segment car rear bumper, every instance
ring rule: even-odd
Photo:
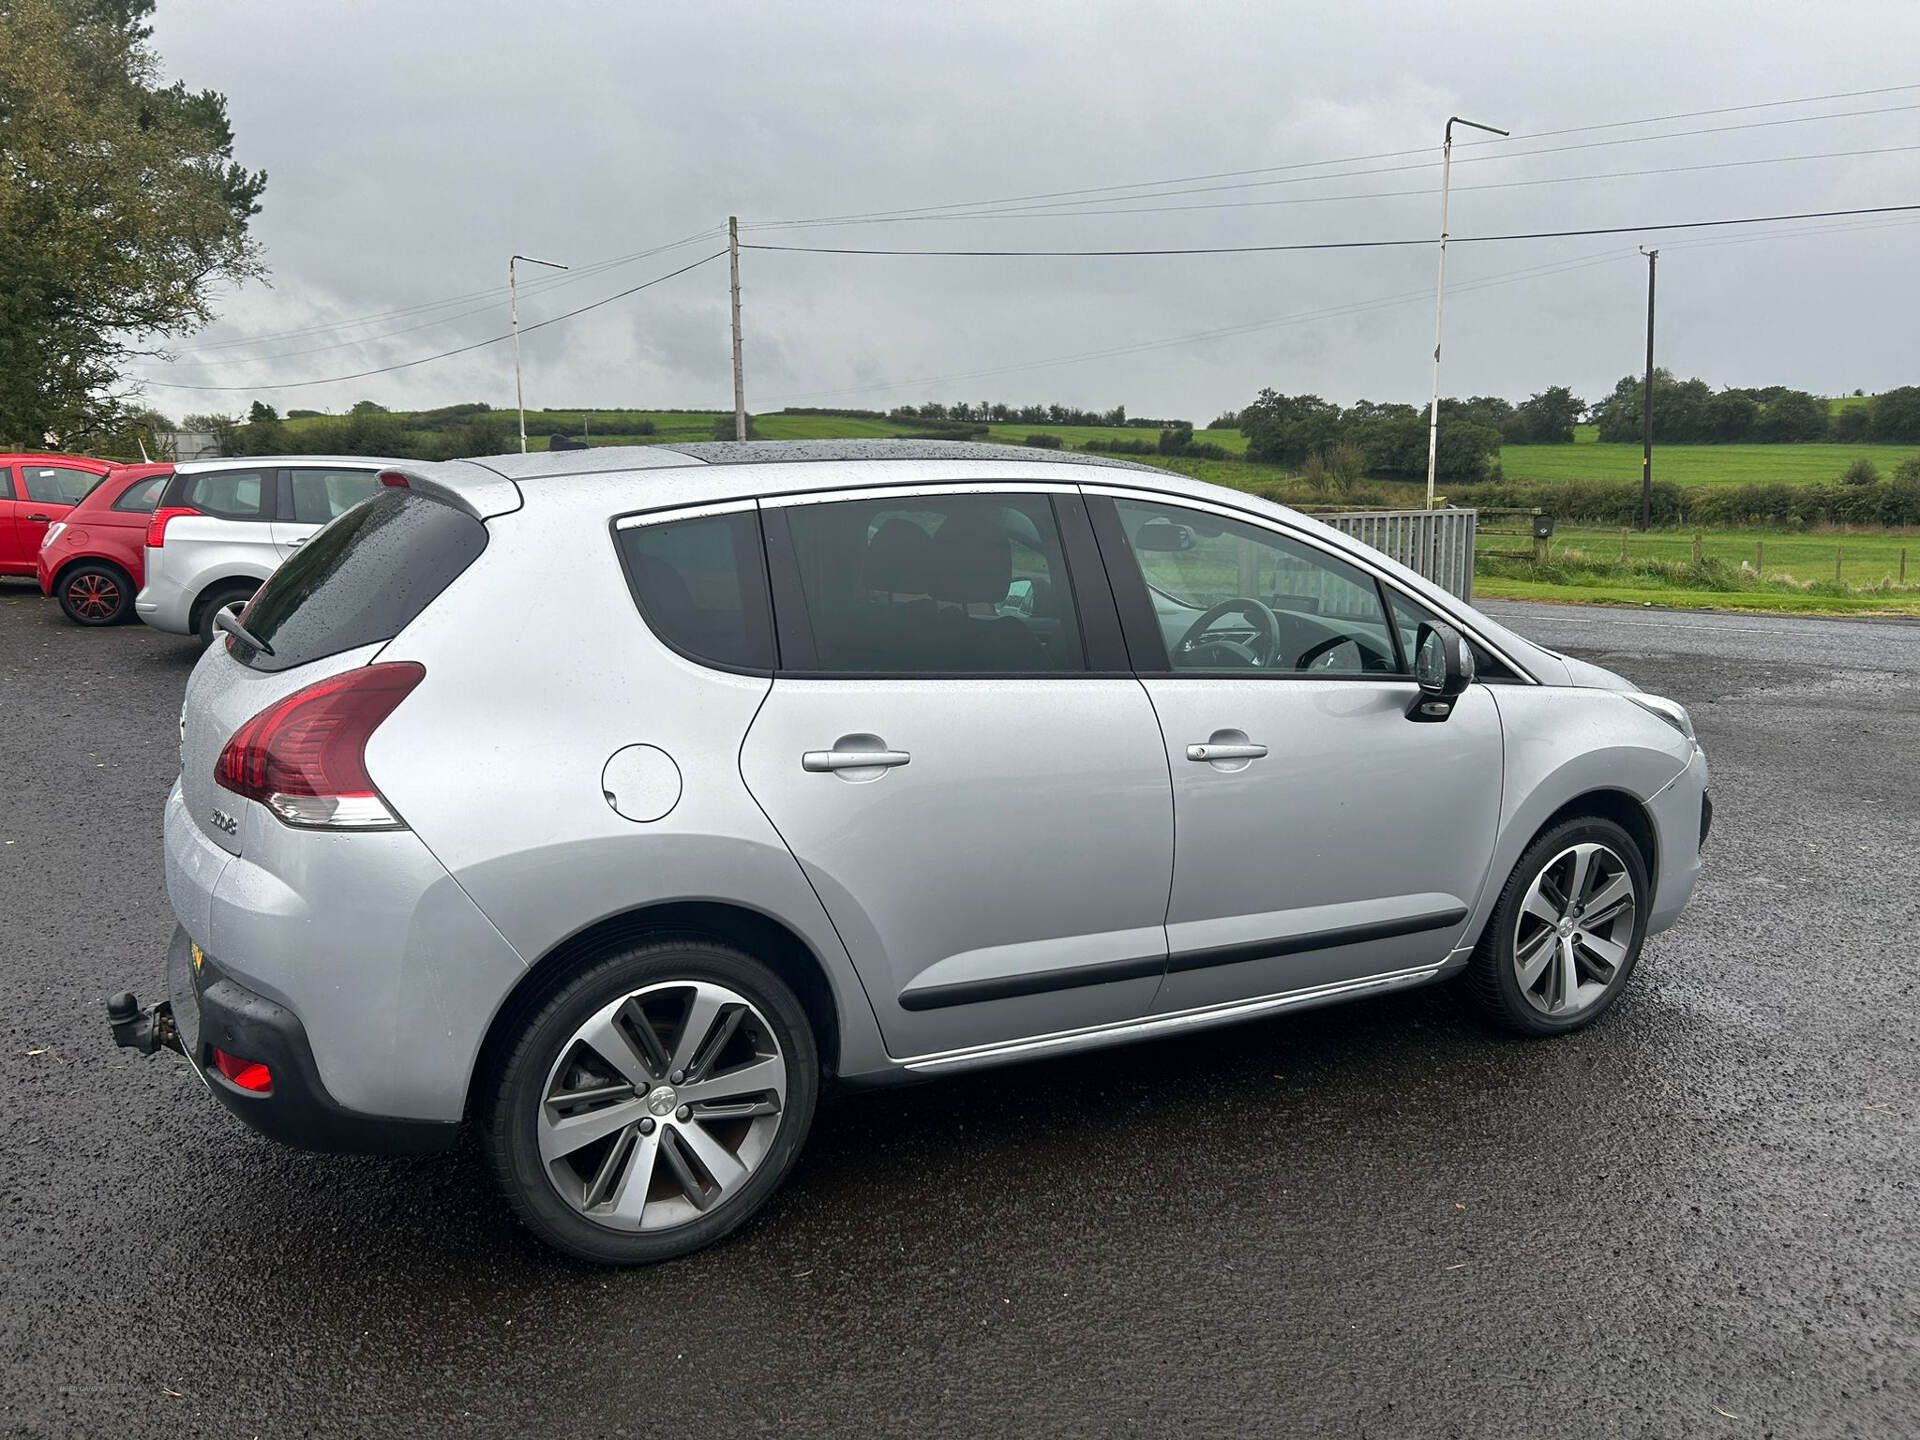
[[[216,1099],[252,1128],[273,1139],[308,1150],[354,1153],[395,1153],[442,1149],[453,1143],[457,1124],[369,1115],[337,1103],[320,1077],[302,1021],[292,1010],[256,993],[222,971],[217,961],[196,952],[184,928],[176,927],[167,957],[172,1020],[182,1048]],[[220,1071],[214,1063],[214,1051],[268,1067],[270,1080],[265,1090],[245,1089]]]
[[[163,574],[154,574],[154,568],[161,551],[155,550],[148,553],[147,575],[135,598],[135,614],[145,623],[168,632],[180,634],[192,634],[191,614],[192,596],[181,586],[169,582]]]

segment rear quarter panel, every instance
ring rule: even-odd
[[[639,614],[614,552],[607,511],[546,502],[491,521],[488,550],[388,647],[379,659],[419,661],[428,676],[368,746],[368,768],[384,794],[529,964],[596,922],[651,904],[688,901],[731,902],[776,919],[798,934],[824,966],[837,997],[842,1075],[887,1067],[872,1008],[816,895],[740,777],[740,745],[772,682],[705,668],[676,655],[653,637]],[[601,779],[609,757],[629,745],[651,745],[671,756],[680,773],[681,796],[667,816],[646,824],[623,819],[607,802]]]

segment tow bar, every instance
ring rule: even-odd
[[[171,1001],[162,1001],[143,1010],[133,992],[123,992],[107,1001],[107,1016],[116,1044],[150,1056],[165,1048],[186,1054],[174,1020]]]

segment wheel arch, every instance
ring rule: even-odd
[[[732,902],[704,900],[651,903],[607,916],[560,941],[533,962],[496,1010],[483,1038],[469,1080],[465,1114],[469,1116],[511,1050],[522,1021],[559,988],[597,958],[636,942],[669,934],[719,941],[740,948],[765,964],[791,988],[812,1026],[824,1082],[836,1075],[840,1056],[841,1025],[836,996],[823,963],[803,938],[786,923],[763,912]]]
[[[80,565],[92,564],[108,567],[122,575],[131,591],[136,591],[139,587],[128,567],[116,559],[103,553],[88,552],[74,555],[63,561],[52,577],[50,584],[50,592],[57,592],[73,569]]]
[[[249,584],[254,591],[266,582],[266,576],[253,574],[249,571],[235,569],[199,580],[192,600],[188,608],[189,633],[198,631],[199,623],[212,596],[223,589],[236,588],[242,584]]]
[[[1547,817],[1521,848],[1522,854],[1547,832],[1568,820],[1578,818],[1604,818],[1620,825],[1635,842],[1648,874],[1650,903],[1659,871],[1659,845],[1658,832],[1647,806],[1630,792],[1615,788],[1601,788],[1588,791],[1569,800]]]

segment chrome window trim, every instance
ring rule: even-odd
[[[613,527],[617,530],[632,529],[650,525],[752,511],[758,508],[758,502],[752,498],[715,503],[671,506],[616,516]]]
[[[1270,516],[1209,500],[1143,487],[1104,483],[1077,487],[1085,494],[1136,501],[1143,499],[1204,511],[1226,518],[1262,526],[1360,569],[1414,606],[1432,612],[1436,607],[1423,597],[1407,590],[1396,578],[1365,555],[1355,554]],[[1524,683],[1538,685],[1543,682],[1495,643],[1489,640],[1470,622],[1445,611],[1441,616],[1504,664]]]
[[[1052,480],[918,480],[889,485],[864,485],[856,488],[799,491],[761,497],[759,504],[768,508],[887,499],[903,496],[927,495],[1002,494],[1078,494],[1079,486]]]

